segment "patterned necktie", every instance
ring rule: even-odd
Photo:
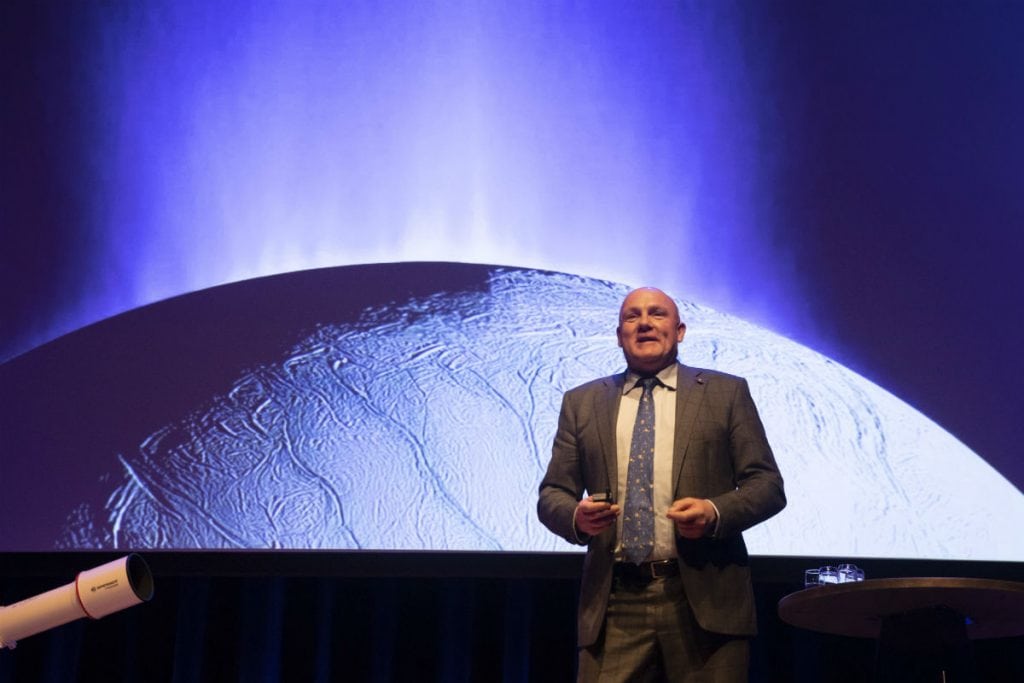
[[[654,430],[655,415],[652,391],[657,379],[644,377],[641,381],[643,391],[633,431],[628,466],[626,494],[622,530],[622,549],[626,560],[638,564],[645,560],[652,552],[654,537],[653,491]]]

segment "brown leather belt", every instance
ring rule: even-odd
[[[613,577],[629,581],[638,582],[647,582],[655,579],[675,576],[679,574],[679,568],[678,561],[674,559],[642,563],[638,565],[627,562],[618,562],[614,564]]]

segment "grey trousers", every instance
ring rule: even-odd
[[[596,645],[579,650],[578,682],[583,683],[601,683],[647,681],[664,681],[694,683],[744,683],[748,682],[749,644],[747,639],[706,632],[697,624],[686,598],[680,577],[676,576],[652,581],[644,585],[630,585],[618,579],[614,581],[602,633]]]

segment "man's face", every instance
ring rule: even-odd
[[[652,288],[636,289],[628,295],[620,308],[619,325],[616,331],[619,345],[622,349],[629,368],[635,372],[646,374],[656,373],[676,360],[679,344],[683,339],[686,326],[680,322],[677,306],[669,297],[659,290]]]

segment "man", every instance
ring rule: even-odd
[[[540,487],[538,517],[551,530],[571,543],[588,545],[583,567],[578,618],[579,681],[747,681],[749,638],[756,634],[756,619],[747,552],[740,532],[779,512],[785,505],[783,483],[745,379],[718,372],[687,367],[676,360],[686,330],[674,302],[659,289],[641,288],[630,292],[622,303],[616,334],[627,364],[627,372],[593,381],[565,393],[551,460]]]

